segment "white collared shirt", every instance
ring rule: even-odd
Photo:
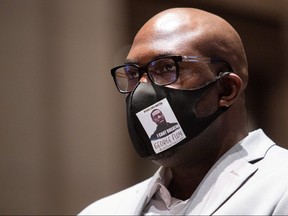
[[[172,174],[170,169],[162,167],[160,171],[159,172],[159,176],[154,185],[149,195],[150,201],[144,209],[142,213],[144,214],[142,215],[173,215],[180,214],[186,205],[188,201],[188,199],[184,201],[173,197],[171,195],[167,188],[170,183],[172,179]]]

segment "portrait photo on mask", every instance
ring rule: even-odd
[[[184,133],[166,98],[165,98],[160,101],[152,105],[141,111],[136,114],[144,129],[148,137],[150,137],[151,144],[156,154],[157,154],[175,145],[181,141],[186,138]]]

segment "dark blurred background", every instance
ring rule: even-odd
[[[172,7],[195,7],[215,13],[228,20],[236,29],[242,37],[247,53],[250,69],[250,81],[247,93],[247,106],[250,118],[249,125],[251,130],[260,127],[281,146],[288,147],[288,101],[287,97],[288,87],[288,0],[219,0],[215,1],[185,0],[66,0],[0,0],[0,179],[0,214],[38,214],[76,214],[89,204],[99,198],[127,187],[151,175],[158,168],[150,162],[138,158],[129,140],[125,119],[125,96],[118,94],[110,75],[110,68],[123,62],[135,34],[145,21],[159,11]]]

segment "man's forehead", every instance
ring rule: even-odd
[[[162,57],[174,55],[199,55],[198,50],[195,50],[194,45],[198,44],[199,36],[199,32],[183,32],[183,34],[165,35],[159,35],[149,36],[150,38],[145,37],[139,38],[133,44],[126,59],[126,63],[146,64],[155,59]]]
[[[162,113],[160,110],[156,110],[152,112],[153,117],[154,116]]]

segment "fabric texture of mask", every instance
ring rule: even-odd
[[[209,116],[204,118],[196,118],[195,107],[209,88],[213,85],[222,77],[228,73],[226,73],[207,84],[199,88],[191,90],[175,89],[158,85],[151,83],[139,83],[133,91],[126,97],[127,117],[128,130],[132,142],[138,154],[142,157],[146,157],[158,154],[171,148],[184,144],[198,135],[205,129],[222,113],[228,108],[219,108],[216,112]],[[162,126],[160,123],[157,125],[153,115],[155,113],[162,118]]]

